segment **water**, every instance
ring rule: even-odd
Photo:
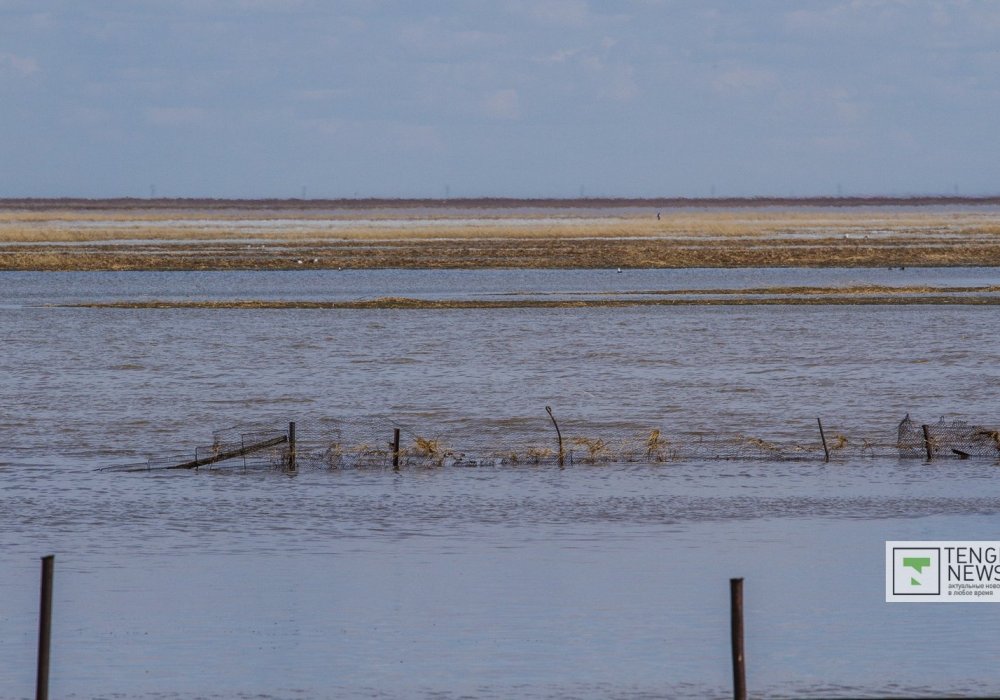
[[[63,273],[5,272],[0,279],[0,307],[47,304],[62,304],[132,300],[213,301],[239,299],[323,301],[364,299],[385,296],[409,296],[428,299],[490,298],[494,299],[607,297],[654,291],[713,290],[801,286],[847,286],[856,285],[974,287],[1000,284],[1000,276],[994,268],[908,268],[904,270],[875,268],[846,269],[834,268],[625,270],[621,275],[614,270],[332,270],[189,272],[67,272]]]
[[[212,429],[246,421],[328,416],[362,420],[385,415],[409,424],[459,425],[474,432],[504,423],[546,425],[545,404],[564,419],[797,436],[820,414],[830,426],[893,426],[906,411],[924,421],[944,414],[996,424],[999,310],[987,307],[722,307],[377,311],[68,309],[42,306],[53,301],[136,298],[167,293],[182,298],[301,298],[433,292],[456,295],[661,288],[667,283],[748,286],[750,279],[854,279],[889,271],[650,272],[628,284],[624,275],[577,272],[385,273],[1,274],[0,432],[0,698],[32,695],[39,555],[57,554],[52,692],[55,697],[221,698],[502,697],[557,698],[727,697],[728,692],[728,577],[746,577],[748,684],[756,694],[815,697],[904,694],[995,695],[996,606],[889,605],[882,602],[885,539],[996,539],[1000,497],[994,463],[881,461],[840,464],[697,463],[381,471],[304,471],[293,478],[274,473],[134,475],[94,472],[103,463],[206,442]],[[989,270],[918,271],[948,284],[957,277],[995,283]]]

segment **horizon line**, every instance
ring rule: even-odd
[[[0,209],[53,207],[99,208],[103,206],[127,208],[197,206],[209,208],[263,206],[316,208],[325,206],[356,207],[360,206],[388,208],[410,206],[435,207],[463,206],[480,207],[552,207],[572,205],[583,207],[727,207],[748,206],[755,207],[788,205],[809,206],[923,206],[955,204],[978,205],[1000,205],[1000,194],[983,195],[926,194],[922,195],[850,195],[776,196],[640,197],[612,196],[557,197],[472,196],[460,197],[386,197],[382,196],[318,198],[280,197],[247,198],[231,197],[0,197]]]

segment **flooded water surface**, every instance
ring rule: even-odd
[[[585,271],[26,274],[0,274],[0,432],[0,699],[33,695],[39,555],[56,553],[53,697],[218,698],[584,698],[729,697],[728,578],[745,577],[748,679],[752,694],[782,697],[995,695],[1000,606],[884,604],[884,541],[999,538],[1000,474],[992,461],[878,459],[584,464],[333,470],[307,464],[295,477],[266,469],[119,474],[96,469],[211,442],[212,430],[251,421],[368,425],[388,442],[394,425],[439,436],[476,435],[499,444],[522,435],[554,437],[544,407],[550,405],[566,431],[634,430],[755,436],[770,440],[814,440],[818,415],[833,434],[892,433],[904,414],[926,424],[945,416],[997,427],[1000,309],[992,306],[723,306],[492,310],[96,309],[49,306],[90,300],[271,298],[324,299],[392,295],[547,295],[779,284],[996,284],[992,270],[916,271],[836,271]]]

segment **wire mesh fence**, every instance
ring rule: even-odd
[[[326,419],[300,421],[292,423],[239,425],[214,431],[212,443],[185,453],[174,451],[159,452],[143,462],[105,467],[113,471],[139,471],[171,469],[360,469],[556,465],[630,463],[662,464],[689,461],[843,461],[865,458],[922,459],[977,459],[1000,460],[1000,430],[945,418],[933,424],[919,424],[908,415],[895,426],[866,435],[826,430],[820,423],[812,439],[768,440],[740,433],[699,432],[669,433],[659,427],[628,427],[575,423],[515,421],[487,427],[458,423],[422,429],[383,418],[346,421]]]

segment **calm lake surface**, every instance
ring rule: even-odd
[[[906,412],[922,423],[946,416],[997,427],[1000,380],[1000,307],[978,306],[811,306],[452,310],[319,310],[77,309],[47,304],[135,299],[348,299],[381,296],[451,298],[862,283],[964,285],[998,284],[1000,273],[989,269],[878,270],[347,272],[225,273],[0,273],[0,699],[33,696],[40,555],[56,553],[52,696],[80,698],[633,698],[730,696],[728,578],[745,576],[748,683],[754,695],[806,697],[997,694],[998,605],[884,604],[883,560],[885,540],[1000,539],[1000,470],[990,462],[890,460],[639,464],[377,470],[304,469],[293,478],[275,472],[109,473],[96,468],[210,443],[212,430],[246,422],[333,419],[391,429],[391,423],[493,437],[549,433],[546,404],[568,425],[745,434],[774,439],[812,439],[817,415],[834,431],[892,431]]]

